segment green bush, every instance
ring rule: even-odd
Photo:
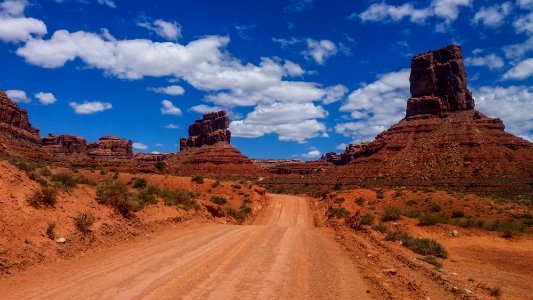
[[[442,263],[438,261],[436,257],[432,255],[427,255],[419,259],[428,263],[434,266],[439,269],[440,269],[444,266],[443,265]]]
[[[407,210],[402,212],[402,215],[409,218],[419,218],[422,213],[418,210]]]
[[[242,188],[241,185],[237,184],[235,184],[231,186],[235,189],[241,189]]]
[[[90,228],[95,221],[96,221],[96,217],[91,213],[87,212],[80,212],[74,219],[73,221],[75,226],[81,233],[85,234],[91,231]]]
[[[216,180],[218,181],[213,182],[211,185],[212,188],[215,188],[220,185],[220,181]]]
[[[251,211],[251,208],[250,208],[246,206],[242,206],[239,211],[236,210],[232,208],[229,208],[226,210],[227,214],[235,219],[240,223],[242,223],[247,216]]]
[[[76,187],[77,183],[76,178],[75,179],[72,175],[65,173],[59,173],[52,175],[52,176],[51,180],[61,189],[66,191],[70,191],[72,188]]]
[[[128,190],[126,185],[119,181],[111,179],[105,179],[97,183],[96,189],[97,199],[98,203],[108,205],[114,208],[120,212],[123,216],[128,217],[132,212],[136,211],[141,208],[138,202],[134,201]]]
[[[85,177],[86,176],[81,175],[80,176],[76,178],[77,185],[78,184],[83,184],[87,185],[96,186],[96,182]]]
[[[46,235],[52,240],[56,239],[55,238],[55,230],[56,224],[53,222],[49,222],[47,226]]]
[[[165,190],[161,192],[161,196],[163,197],[165,205],[170,206],[176,206],[186,210],[194,209],[199,211],[200,207],[194,198],[194,194],[189,191],[181,189],[175,190]]]
[[[448,253],[446,249],[439,243],[433,240],[426,238],[416,238],[409,235],[408,233],[399,231],[387,233],[386,240],[402,241],[402,245],[418,254],[425,255],[432,255],[441,258],[448,258]]]
[[[336,198],[334,201],[335,203],[340,204],[344,202],[346,200],[343,198]]]
[[[55,186],[41,186],[40,190],[35,191],[34,194],[27,199],[28,202],[32,207],[37,208],[41,207],[41,205],[52,207],[56,204],[57,200],[58,190]]]
[[[373,225],[373,224],[375,217],[371,214],[367,212],[368,213],[363,214],[360,218],[360,224],[364,225],[368,225],[369,226]]]
[[[393,193],[393,198],[395,198],[395,199],[401,196],[403,196],[403,192],[399,190],[396,190],[394,194]]]
[[[417,205],[417,201],[412,199],[411,199],[407,201],[406,200],[406,204],[409,206],[413,206]]]
[[[396,221],[400,219],[401,217],[401,211],[398,207],[390,206],[386,208],[385,207],[384,213],[382,219],[383,222]]]
[[[365,201],[362,197],[359,197],[354,201],[360,206],[364,205]]]
[[[453,211],[451,215],[452,218],[460,218],[464,217],[464,212],[462,211]]]
[[[140,191],[136,194],[133,197],[133,201],[137,202],[137,206],[139,210],[140,209],[149,204],[157,204],[157,192],[155,192],[148,188],[147,188]]]
[[[436,214],[422,213],[418,218],[419,222],[419,226],[429,226],[434,225],[439,223],[446,224],[450,221],[444,216]]]
[[[219,205],[223,205],[227,203],[227,202],[226,198],[218,196],[212,196],[210,200],[211,202]]]
[[[41,176],[47,177],[52,176],[52,172],[51,171],[48,167],[43,167],[45,168],[42,168],[40,172]]]
[[[204,182],[204,178],[201,176],[193,176],[191,179],[191,181],[196,183],[199,184],[203,184]]]
[[[132,187],[136,189],[143,189],[147,187],[148,183],[146,179],[144,178],[134,178],[133,180]]]
[[[334,216],[339,219],[340,218],[345,218],[349,216],[350,214],[350,212],[343,207],[335,207],[337,208],[330,207],[327,213],[328,215],[328,217]]]
[[[372,227],[376,230],[383,233],[387,233],[390,232],[390,231],[386,225],[381,221],[379,223]]]
[[[441,206],[437,203],[431,202],[430,205],[430,211],[435,212],[440,212],[442,210]]]
[[[377,190],[376,193],[376,198],[379,199],[384,199],[384,191],[382,190]]]
[[[165,166],[164,162],[160,161],[156,161],[154,165],[156,169],[160,172],[164,171],[165,170]]]

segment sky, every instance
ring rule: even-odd
[[[224,1],[192,0],[0,0],[0,88],[29,113],[32,124],[41,130],[41,134],[74,134],[93,141],[106,134],[131,139],[137,152],[164,153],[179,151],[179,138],[187,136],[188,125],[207,112],[224,109],[230,114],[233,145],[249,157],[313,160],[330,151],[342,152],[346,144],[370,140],[403,118],[409,93],[409,69],[411,56],[454,43],[462,47],[469,85],[476,102],[476,109],[489,116],[502,118],[507,131],[533,142],[533,0],[500,1],[486,0],[375,1],[335,0]]]

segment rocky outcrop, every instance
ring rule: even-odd
[[[56,136],[50,133],[47,137],[42,138],[42,145],[49,153],[60,154],[86,154],[87,150],[87,141],[83,138],[68,134]]]
[[[4,91],[0,91],[0,123],[6,124],[20,129],[25,131],[33,135],[39,135],[39,129],[32,127],[29,121],[27,111],[24,109],[22,109],[16,104],[9,99],[7,95]]]
[[[331,164],[324,161],[305,161],[294,159],[289,160],[279,159],[252,159],[253,163],[270,173],[287,175],[290,174],[296,174],[301,175],[322,173],[326,172],[334,166]]]
[[[434,114],[446,111],[456,111],[461,110],[474,109],[474,100],[471,93],[467,87],[467,79],[462,57],[462,51],[460,47],[456,45],[451,45],[434,51],[432,51],[412,57],[410,80],[410,87],[411,97],[408,101],[407,106],[406,115],[411,116],[421,114]]]
[[[188,127],[189,138],[180,138],[180,151],[190,148],[197,147],[201,147],[205,145],[213,145],[219,142],[225,142],[230,143],[231,133],[228,129],[229,127],[229,117],[225,111],[217,111],[219,112],[214,112],[203,115],[203,118],[197,120]]]
[[[87,144],[87,152],[89,156],[94,157],[121,158],[131,158],[133,154],[132,141],[121,138],[110,136],[104,136],[97,141],[93,143]]]

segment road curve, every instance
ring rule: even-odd
[[[33,270],[0,283],[0,299],[367,299],[366,286],[353,263],[326,231],[313,227],[313,217],[306,199],[287,195],[270,195],[271,203],[252,225],[205,225],[179,229],[161,234],[145,241],[132,243],[128,247],[120,246],[101,253],[96,253],[59,265]]]

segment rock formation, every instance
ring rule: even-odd
[[[85,154],[87,151],[87,142],[85,139],[72,135],[67,134],[63,135],[56,136],[50,133],[47,137],[42,138],[42,145],[49,153],[58,154],[71,154],[75,153],[80,154]]]
[[[26,109],[22,109],[8,98],[7,94],[3,91],[0,91],[0,123],[6,124],[25,131],[32,135],[38,135],[40,131],[36,128],[32,127],[29,121]]]
[[[476,187],[488,189],[498,189],[511,186],[530,190],[533,179],[533,144],[504,131],[505,126],[500,119],[492,119],[474,110],[474,101],[467,87],[460,47],[452,45],[414,57],[410,76],[412,97],[408,100],[406,117],[397,124],[378,135],[374,141],[348,146],[343,154],[328,153],[321,159],[342,166],[335,170],[334,178],[345,184],[398,185],[410,185]]]
[[[89,156],[94,157],[121,158],[131,158],[133,154],[132,141],[128,140],[111,136],[104,136],[97,141],[93,143],[87,144],[87,151]]]
[[[229,127],[229,117],[225,111],[217,111],[219,112],[214,112],[203,115],[203,118],[197,120],[188,127],[189,138],[180,138],[180,151],[190,148],[196,147],[200,147],[204,145],[212,145],[218,142],[225,142],[230,143],[231,133],[228,129]]]
[[[461,48],[456,45],[449,45],[449,46],[433,51],[418,55],[412,58],[410,80],[410,87],[411,97],[408,101],[406,115],[409,116],[420,114],[433,114],[445,111],[454,111],[470,109],[474,109],[474,101],[471,93],[467,87],[467,79],[462,57]]]

